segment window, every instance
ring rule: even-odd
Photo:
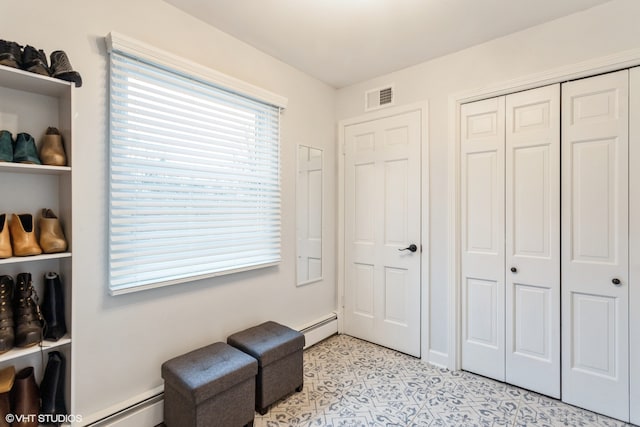
[[[279,106],[241,94],[210,81],[166,65],[177,61],[171,56],[168,61],[154,61],[120,46],[112,32],[108,40],[110,55],[110,189],[109,250],[110,293],[115,294],[188,281],[272,265],[280,261]]]

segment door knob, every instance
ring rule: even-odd
[[[613,284],[616,285],[620,285],[621,283],[621,281],[617,278],[613,278],[612,281]]]
[[[417,250],[417,246],[414,244],[410,244],[407,248],[399,249],[397,250],[402,251],[408,250],[412,252],[416,252]]]
[[[515,267],[511,267],[510,270],[512,273],[516,273],[517,272],[517,268]]]

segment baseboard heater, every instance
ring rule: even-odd
[[[163,396],[162,387],[146,394],[144,398],[132,399],[134,403],[119,405],[123,408],[114,412],[109,411],[108,414],[95,418],[87,424],[83,423],[82,426],[101,427],[153,427],[159,425],[163,419]],[[323,317],[314,321],[296,328],[297,330],[305,335],[305,349],[337,333],[338,331],[338,322],[336,313],[331,313]]]

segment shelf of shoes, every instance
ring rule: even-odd
[[[61,347],[71,343],[70,335],[68,334],[56,341],[44,340],[39,345],[35,345],[30,347],[23,348],[19,348],[15,347],[8,351],[0,355],[0,363],[11,360],[19,358],[27,355],[37,353],[41,351],[49,351],[53,349]]]
[[[69,90],[69,88],[73,83],[33,73],[4,65],[0,65],[0,86],[17,90],[35,93],[50,96],[58,96],[62,95]]]
[[[63,258],[70,258],[73,254],[70,252],[61,252],[63,253],[44,254],[38,255],[17,257],[15,256],[8,258],[0,259],[0,265],[13,264],[54,259]]]
[[[4,162],[0,162],[0,172],[22,173],[33,174],[58,175],[68,174],[72,169],[67,166],[54,166],[30,164]]]

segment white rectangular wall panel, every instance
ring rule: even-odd
[[[629,128],[628,105],[629,71],[625,70],[562,84],[562,337],[562,398],[565,402],[625,421],[629,421],[629,287],[635,285],[629,281]]]

